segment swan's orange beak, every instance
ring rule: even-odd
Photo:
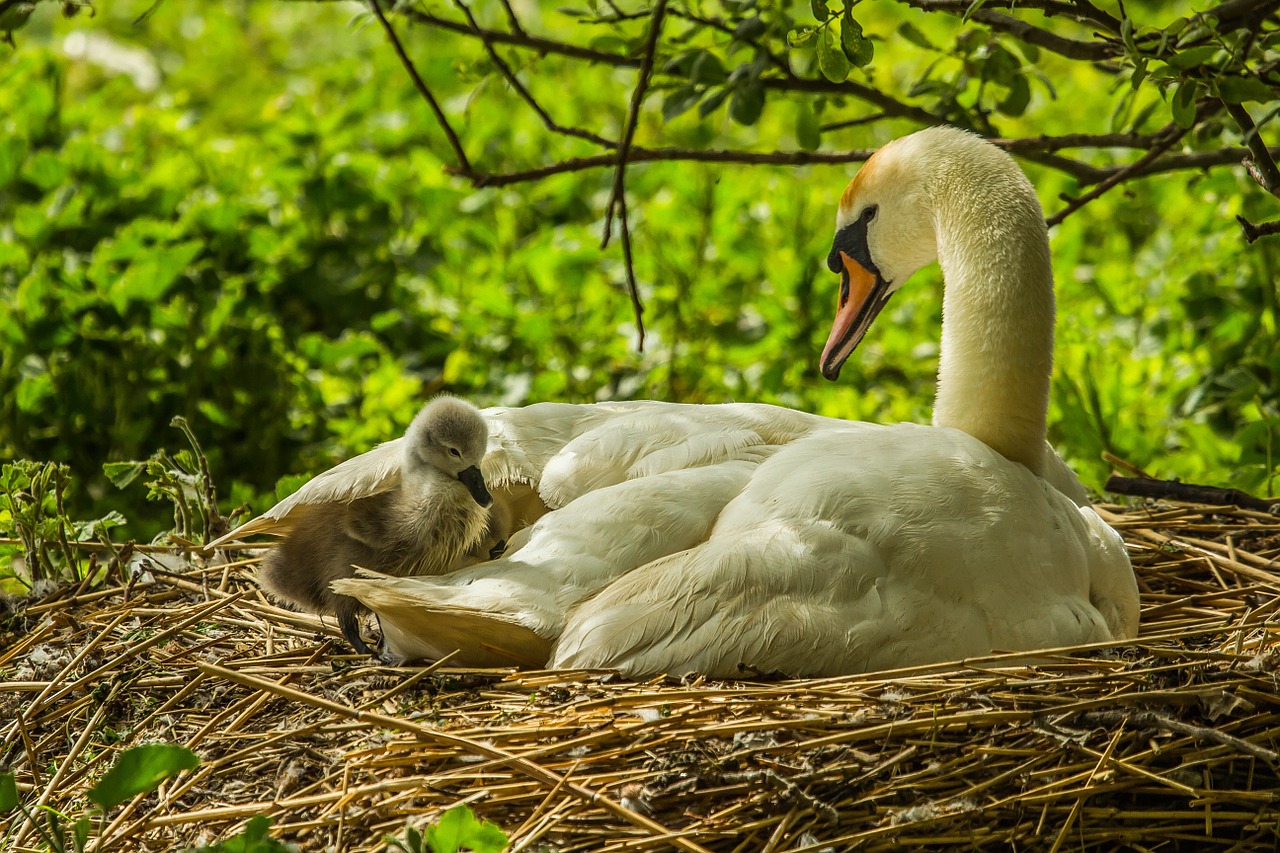
[[[838,252],[844,268],[841,274],[841,284],[834,323],[821,357],[821,373],[829,380],[837,379],[843,364],[857,346],[875,318],[886,303],[890,294],[887,286],[879,277],[843,251]]]

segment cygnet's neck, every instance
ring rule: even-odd
[[[1048,240],[1041,207],[1026,177],[1001,154],[988,170],[956,170],[934,185],[937,249],[945,283],[941,350],[934,425],[958,428],[969,433],[1009,459],[1025,465],[1036,474],[1043,474],[1047,412],[1053,356],[1054,294]]]

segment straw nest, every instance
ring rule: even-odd
[[[272,607],[250,582],[252,561],[205,565],[155,553],[148,574],[129,587],[66,591],[31,604],[0,641],[0,762],[16,772],[22,797],[74,815],[85,808],[84,792],[125,747],[148,742],[184,743],[202,756],[203,764],[107,815],[101,850],[166,851],[227,837],[249,816],[272,817],[276,834],[308,850],[374,851],[410,823],[422,826],[459,802],[505,829],[515,849],[570,851],[770,851],[975,847],[1011,849],[1273,849],[1280,837],[1280,687],[1277,683],[1280,519],[1264,513],[1181,504],[1103,511],[1127,539],[1143,592],[1142,636],[1135,642],[1047,652],[1032,666],[1000,656],[911,670],[808,681],[630,683],[602,674],[373,667],[344,651],[334,624]],[[14,852],[39,849],[30,829],[0,824]]]

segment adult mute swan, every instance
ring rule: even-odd
[[[1055,306],[1047,235],[1036,193],[1010,157],[974,135],[951,128],[931,128],[887,144],[864,165],[840,199],[829,267],[841,276],[837,314],[820,365],[832,380],[886,303],[918,268],[939,259],[945,279],[944,325],[934,425],[884,426],[819,418],[781,408],[748,405],[686,406],[653,402],[486,410],[492,437],[482,468],[497,500],[519,502],[532,526],[518,534],[504,557],[437,578],[355,577],[334,582],[334,591],[357,598],[379,615],[387,653],[404,657],[437,656],[458,649],[458,663],[612,668],[634,677],[695,672],[722,678],[752,672],[822,676],[1135,636],[1138,612],[1137,586],[1122,541],[1089,507],[1078,482],[1045,441]],[[393,478],[393,442],[337,467],[308,500],[348,500],[379,478]]]

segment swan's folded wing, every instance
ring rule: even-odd
[[[232,540],[259,534],[285,535],[296,526],[298,519],[297,512],[300,507],[334,503],[347,503],[391,490],[399,484],[402,453],[400,438],[379,445],[371,450],[345,461],[313,478],[292,495],[279,502],[265,512],[233,530],[206,546],[206,550],[220,546]]]
[[[362,576],[357,578],[337,580],[331,584],[334,592],[355,597],[377,614],[384,636],[384,647],[402,660],[439,659],[457,651],[450,661],[461,666],[483,667],[516,666],[537,668],[545,665],[550,653],[551,641],[542,637],[520,621],[517,615],[442,603],[431,600],[429,584],[403,582],[422,580],[416,578],[402,579],[383,576]]]

